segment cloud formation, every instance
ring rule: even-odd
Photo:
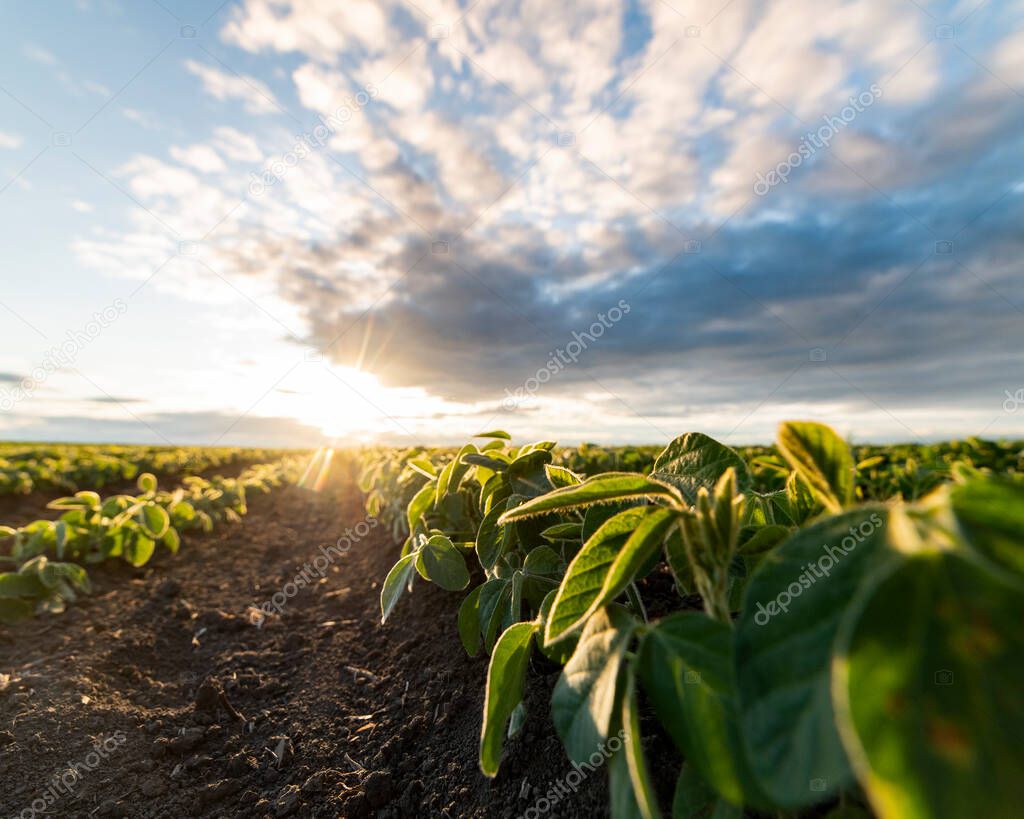
[[[443,400],[493,406],[614,305],[626,302],[631,311],[540,390],[537,400],[553,414],[571,406],[627,428],[624,420],[724,415],[738,423],[764,402],[817,407],[855,425],[858,412],[909,439],[946,431],[927,422],[928,413],[955,427],[955,413],[997,411],[1001,392],[1024,382],[1018,354],[1024,342],[1024,280],[1020,275],[1024,114],[1020,81],[1024,38],[1010,26],[1014,3],[987,4],[950,31],[929,12],[884,0],[766,3],[738,0],[715,11],[697,2],[591,0],[572,4],[381,0],[247,0],[231,12],[219,32],[224,45],[283,70],[297,104],[281,104],[264,81],[193,60],[184,63],[208,95],[258,116],[249,127],[227,116],[194,144],[170,147],[167,156],[135,156],[119,172],[129,190],[179,235],[168,235],[139,213],[137,228],[114,238],[78,242],[81,257],[113,273],[153,269],[185,238],[202,237],[201,265],[178,259],[157,283],[196,300],[208,299],[208,269],[298,321],[297,335],[342,365],[367,367],[392,386],[419,387]],[[758,179],[785,167],[787,178],[759,191]],[[366,106],[352,102],[370,87],[377,92]],[[333,116],[339,121],[319,138],[317,129]]]

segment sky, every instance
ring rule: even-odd
[[[735,444],[770,440],[780,419],[813,417],[860,441],[906,441],[968,436],[1024,437],[1024,1],[794,0],[779,2],[404,0],[59,0],[34,4],[8,0],[0,5],[7,46],[0,56],[0,437],[9,439],[288,446],[340,443],[457,443],[486,428],[505,427],[519,440],[661,443],[693,429]]]

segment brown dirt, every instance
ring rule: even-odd
[[[523,733],[509,744],[499,777],[490,782],[478,772],[477,752],[487,659],[466,657],[454,627],[458,597],[422,582],[401,602],[386,626],[379,623],[379,588],[399,549],[382,527],[372,530],[329,568],[324,579],[292,596],[282,612],[257,628],[246,614],[250,606],[269,599],[325,546],[365,519],[355,487],[347,482],[318,495],[292,487],[253,499],[245,521],[207,536],[189,536],[176,558],[165,554],[140,571],[121,564],[92,571],[97,592],[62,615],[36,619],[0,634],[0,683],[0,814],[27,817],[36,798],[52,803],[34,816],[245,817],[512,817],[521,815],[571,769],[551,724],[547,705],[559,669],[540,659],[528,676],[526,703],[531,716]],[[546,814],[561,817],[606,816],[605,776],[595,771]]]

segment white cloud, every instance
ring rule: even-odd
[[[213,148],[207,145],[197,144],[184,148],[177,146],[172,146],[169,151],[170,155],[175,159],[203,173],[216,173],[226,171],[227,167],[223,160]]]
[[[234,128],[226,126],[221,126],[214,129],[215,138],[214,145],[222,154],[232,160],[247,163],[256,163],[262,158],[262,152],[258,144],[252,137]]]
[[[206,92],[219,101],[240,100],[247,111],[254,114],[266,114],[275,113],[281,110],[273,93],[265,83],[253,77],[226,72],[214,67],[190,59],[185,62],[186,69],[200,79]]]
[[[23,140],[21,136],[13,133],[0,131],[0,149],[9,149],[11,150],[19,148],[23,144]]]
[[[91,213],[94,209],[93,204],[81,200],[73,200],[71,203],[71,208],[80,213]]]

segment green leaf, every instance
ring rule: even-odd
[[[609,814],[612,819],[643,819],[643,814],[634,788],[624,747],[608,755],[609,800]],[[602,751],[602,756],[607,752]]]
[[[409,503],[407,509],[407,522],[410,533],[416,533],[423,517],[434,505],[437,498],[437,485],[432,482],[428,482],[420,489]]]
[[[157,478],[152,474],[147,472],[140,475],[137,480],[137,485],[140,491],[144,493],[153,493],[157,491],[158,483]]]
[[[446,536],[436,535],[429,538],[424,546],[419,550],[416,568],[425,579],[435,583],[447,591],[455,591],[465,588],[471,579],[463,556],[450,540]]]
[[[487,777],[494,777],[497,773],[501,758],[503,740],[509,719],[513,711],[522,700],[525,676],[536,626],[532,623],[516,623],[503,633],[494,648],[488,670],[480,748],[480,768]]]
[[[852,502],[855,488],[855,467],[850,448],[842,438],[826,425],[814,422],[790,422],[780,424],[777,437],[777,445],[780,452],[795,471],[808,485],[816,497],[832,512],[838,512]]]
[[[711,492],[720,478],[728,468],[733,467],[736,472],[738,489],[743,492],[750,486],[750,473],[745,461],[735,450],[702,433],[687,433],[673,440],[656,459],[651,477],[676,487],[690,505],[695,504],[699,489],[704,488]]]
[[[548,540],[557,541],[561,540],[578,541],[581,539],[582,529],[580,523],[570,522],[564,523],[556,524],[543,530],[540,535]]]
[[[581,627],[591,614],[621,593],[634,578],[637,571],[649,557],[657,552],[677,513],[665,507],[643,506],[621,512],[603,525],[572,560],[560,585],[545,631],[545,643],[553,643]]]
[[[153,503],[147,503],[140,511],[137,517],[138,522],[147,536],[153,540],[160,540],[166,533],[170,525],[170,516],[164,508]]]
[[[177,531],[173,528],[169,527],[162,539],[164,545],[172,554],[177,553],[180,547],[180,537]]]
[[[436,468],[427,456],[411,459],[407,463],[408,467],[430,479],[436,478],[437,472]]]
[[[10,572],[0,573],[0,599],[8,600],[27,597],[34,598],[43,596],[46,588],[36,573],[25,574]]]
[[[552,548],[545,546],[538,546],[531,550],[526,557],[523,564],[523,571],[529,574],[543,576],[558,575],[563,565],[560,557]]]
[[[621,663],[635,631],[636,622],[622,607],[612,606],[598,611],[588,620],[575,651],[563,670],[552,694],[552,718],[570,760],[581,765],[607,740],[616,710],[616,691]]]
[[[781,807],[798,807],[823,800],[854,781],[836,729],[830,688],[832,647],[843,615],[865,576],[899,556],[888,546],[890,511],[884,507],[866,507],[818,522],[798,532],[766,556],[746,587],[735,637],[735,666],[743,735],[752,769],[765,793]]]
[[[483,467],[491,470],[495,472],[501,472],[508,468],[509,462],[498,458],[478,453],[470,453],[462,457],[464,463],[474,466]]]
[[[471,437],[482,438],[486,438],[506,440],[511,440],[511,435],[507,432],[503,430],[493,430],[485,432],[478,433]]]
[[[948,552],[925,552],[910,557],[862,595],[862,605],[851,608],[837,642],[834,689],[840,732],[879,819],[958,819],[975,816],[990,819],[1019,817],[1024,788],[1021,737],[1024,732],[1024,700],[1020,697],[1024,674],[1024,632],[1019,628],[1024,599],[1021,587],[971,556]]]
[[[636,802],[641,816],[645,819],[656,819],[661,816],[656,795],[644,754],[637,701],[635,672],[631,664],[627,667],[625,689],[622,699],[622,720],[624,750]]]
[[[1024,484],[999,477],[985,477],[952,487],[950,498],[953,512],[969,544],[987,559],[1020,577],[1024,576]]]
[[[133,567],[140,567],[146,564],[152,556],[155,550],[155,541],[151,538],[143,534],[139,533],[129,537],[125,540],[124,557]]]
[[[485,651],[490,652],[494,645],[503,618],[512,594],[512,585],[510,579],[496,578],[486,582],[481,589],[479,612],[479,617],[482,629],[483,643]]]
[[[578,485],[558,489],[531,500],[506,512],[500,520],[501,524],[533,516],[630,498],[664,498],[670,501],[679,502],[678,492],[665,484],[634,473],[605,473],[589,479]]]
[[[686,762],[683,766],[675,788],[672,809],[672,819],[743,819],[744,813],[742,808],[719,798],[712,787],[704,781],[690,762]]]
[[[503,500],[495,504],[482,520],[476,538],[476,552],[481,565],[486,571],[491,571],[502,555],[506,541],[505,531],[498,523],[499,519],[505,510],[508,502]]]
[[[683,538],[680,529],[676,527],[669,531],[664,543],[666,560],[668,564],[678,591],[682,595],[695,594],[695,583],[692,566],[687,555]]]
[[[758,800],[753,778],[746,767],[735,702],[735,686],[732,665],[732,630],[729,625],[697,612],[679,612],[664,619],[645,635],[637,652],[641,680],[662,724],[686,759],[715,790],[730,802],[738,805]]]
[[[471,657],[475,657],[479,652],[481,640],[481,631],[479,613],[479,606],[481,593],[483,586],[477,586],[464,600],[460,607],[458,615],[458,629],[461,640],[467,653]]]
[[[552,489],[545,470],[552,460],[551,452],[545,449],[539,449],[523,454],[513,460],[506,469],[506,477],[514,492],[525,497],[532,498],[542,495]]]
[[[389,572],[382,587],[381,596],[382,623],[386,622],[401,595],[405,589],[415,570],[414,563],[417,553],[412,553],[402,557]]]
[[[567,468],[550,464],[545,464],[545,470],[548,480],[552,487],[557,488],[576,485],[582,483],[583,479],[578,475]]]

